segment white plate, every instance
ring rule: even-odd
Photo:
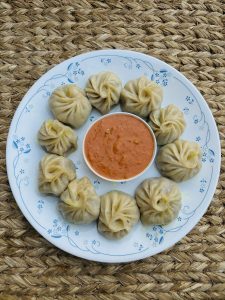
[[[192,83],[176,70],[167,64],[155,58],[139,53],[123,50],[103,50],[83,54],[67,60],[56,66],[41,77],[30,89],[24,97],[19,106],[12,121],[7,142],[7,169],[10,185],[14,196],[23,214],[34,228],[45,238],[59,248],[74,255],[91,260],[106,262],[126,262],[141,259],[158,253],[173,245],[186,235],[198,222],[211,202],[218,180],[221,156],[218,132],[214,119],[204,99]],[[144,74],[161,85],[164,90],[164,100],[162,106],[174,103],[184,112],[187,126],[182,138],[195,141],[201,145],[203,152],[202,161],[203,165],[199,174],[190,180],[179,184],[182,194],[183,204],[179,216],[173,222],[166,226],[144,226],[139,222],[126,237],[118,241],[112,241],[105,238],[98,233],[96,223],[89,225],[73,225],[66,222],[57,211],[57,198],[40,194],[37,187],[38,173],[38,164],[45,151],[37,144],[37,133],[43,121],[53,117],[48,106],[48,99],[52,91],[57,87],[64,84],[75,83],[84,89],[89,76],[100,71],[112,71],[118,74],[124,85],[128,80],[136,78]],[[136,187],[143,179],[160,175],[154,165],[140,177],[130,182],[111,183],[99,178],[88,169],[82,156],[82,140],[89,125],[101,115],[97,111],[93,110],[86,124],[77,131],[79,139],[79,149],[70,155],[76,166],[78,178],[87,175],[91,180],[100,195],[113,189],[117,189],[133,195]],[[117,106],[112,112],[119,111],[121,107]]]

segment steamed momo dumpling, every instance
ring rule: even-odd
[[[185,121],[183,112],[178,109],[175,105],[171,104],[164,108],[162,108],[158,110],[153,111],[150,115],[150,121],[149,123],[155,134],[157,141],[158,145],[164,145],[172,142],[179,138],[180,136],[183,132],[185,128],[186,123]]]
[[[91,112],[92,107],[88,99],[87,99],[83,90],[74,84],[69,84],[58,88],[54,90],[51,96],[50,95],[49,103],[51,110],[56,118],[60,121],[69,125],[73,127],[78,128],[84,124]]]
[[[161,174],[166,177],[170,178],[174,181],[179,182],[190,179],[194,176],[200,171],[201,167],[201,151],[200,146],[196,143],[183,140],[178,140],[173,143],[168,144],[162,147],[159,151],[156,160],[157,166]]]
[[[161,225],[165,225],[175,219],[181,207],[181,193],[179,189],[177,184],[166,178],[160,177],[158,178],[146,179],[140,184],[136,190],[135,197],[141,213],[141,220],[144,225],[156,224]]]
[[[100,198],[97,194],[91,182],[87,177],[82,177],[84,178],[74,180],[70,183],[65,191],[61,194],[60,199],[62,200],[59,204],[59,210],[65,218],[70,222],[76,224],[86,224],[90,223],[98,218],[100,209]]]
[[[47,154],[41,159],[39,167],[39,188],[40,192],[48,194],[53,194],[58,196],[68,187],[69,182],[76,178],[76,174],[75,167],[72,161],[65,157],[52,154]]]
[[[116,105],[119,101],[121,91],[122,87],[121,81],[116,74],[115,74],[111,72],[101,72],[90,77],[87,85],[85,90],[86,90],[87,97],[88,97],[92,105],[93,106],[103,114],[105,114],[109,112],[112,106]]]
[[[99,220],[98,227],[99,232],[108,238],[113,239],[118,239],[128,234],[132,227],[138,222],[139,218],[139,211],[135,200],[129,195],[120,191],[111,191],[101,196],[101,204]]]
[[[135,80],[131,80],[127,82],[123,89],[121,93],[121,97],[122,109],[127,112],[133,113],[141,117],[147,117],[152,111],[160,108],[163,98],[163,91],[161,87],[153,81],[149,80],[147,77],[143,76]]]
[[[42,125],[38,133],[38,140],[40,144],[40,145],[45,147],[47,151],[54,154],[63,155],[71,149],[76,149],[77,147],[77,137],[75,133],[70,127],[63,124],[57,120],[46,120]]]

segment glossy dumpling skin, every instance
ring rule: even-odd
[[[101,72],[90,77],[86,87],[86,93],[93,107],[94,107],[98,110],[103,114],[105,114],[109,112],[112,106],[116,105],[119,101],[121,91],[122,87],[121,81],[117,75],[111,72]]]
[[[133,113],[141,117],[147,117],[152,111],[160,108],[163,98],[163,91],[161,87],[153,81],[149,80],[147,77],[143,76],[135,80],[131,80],[127,82],[123,89],[121,93],[121,102],[123,111],[130,112],[128,113]]]
[[[73,163],[70,159],[60,156],[52,154],[47,154],[41,159],[39,167],[39,188],[40,192],[48,194],[53,194],[59,196],[67,187],[70,181],[76,178],[76,174],[75,167]]]
[[[181,207],[181,193],[179,189],[177,184],[166,178],[160,177],[158,178],[146,179],[138,186],[136,190],[135,197],[141,213],[141,220],[144,225],[156,224],[161,225],[165,225],[169,223],[176,218],[178,214]]]
[[[97,219],[99,215],[100,209],[100,198],[97,194],[91,182],[87,177],[82,177],[84,178],[72,180],[65,191],[61,194],[60,198],[61,200],[59,204],[59,210],[62,214],[65,219],[72,223],[77,224],[88,224]]]
[[[164,108],[162,108],[158,110],[153,111],[150,115],[150,119],[149,124],[153,130],[155,134],[157,140],[157,144],[160,145],[164,145],[173,142],[180,137],[184,130],[186,125],[183,112],[178,109],[175,105],[171,104]]]
[[[168,144],[162,147],[159,151],[156,160],[157,166],[159,170],[162,175],[171,179],[177,182],[179,182],[190,179],[194,176],[200,171],[201,167],[201,151],[200,147],[197,143],[184,140],[178,140],[173,143]]]
[[[77,147],[77,137],[75,133],[70,127],[63,124],[57,120],[50,120],[52,119],[45,121],[42,125],[38,133],[38,140],[41,146],[45,147],[47,151],[54,154],[63,155],[70,150],[73,149],[75,150]]]
[[[123,237],[128,234],[133,226],[138,222],[139,218],[139,211],[135,200],[129,195],[120,191],[111,191],[101,196],[101,204],[99,220],[98,227],[99,232],[103,234],[106,237],[110,239],[119,239]]]
[[[84,124],[90,114],[92,107],[83,90],[74,84],[69,84],[58,88],[54,90],[49,100],[49,104],[52,112],[54,114],[55,118],[64,123],[76,128],[78,128]]]

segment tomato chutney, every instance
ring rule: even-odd
[[[84,142],[84,153],[87,162],[93,171],[106,179],[119,180],[126,180],[135,177],[146,169],[152,161],[155,151],[155,140],[151,130],[145,121],[131,114],[123,113],[116,113],[107,115],[97,121],[91,126],[86,135]]]

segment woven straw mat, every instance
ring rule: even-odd
[[[225,172],[225,95],[225,46],[223,9],[225,2],[217,0],[183,0],[165,1],[135,0],[125,1],[63,0],[59,1],[53,0],[1,0],[0,5],[0,184],[0,299],[39,299],[48,300],[52,299],[67,300],[71,299],[104,300],[108,299],[123,300],[137,299],[141,300],[154,299],[166,300],[201,299],[225,299],[225,228],[224,224]],[[212,202],[207,212],[195,228],[184,238],[172,248],[162,253],[137,262],[125,264],[103,264],[84,260],[70,255],[56,248],[39,235],[29,224],[20,211],[11,193],[6,173],[5,150],[8,129],[16,108],[27,91],[39,77],[55,65],[70,57],[92,50],[108,48],[129,49],[149,54],[165,61],[180,71],[197,86],[207,101],[217,123],[222,145],[222,166],[220,179]]]

